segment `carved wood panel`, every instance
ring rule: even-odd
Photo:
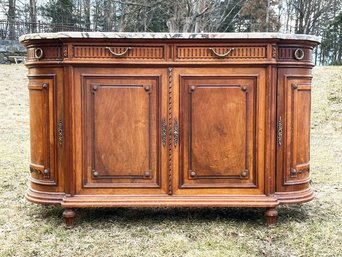
[[[176,60],[213,60],[215,61],[235,59],[265,59],[267,51],[266,50],[266,46],[258,46],[260,47],[252,46],[233,46],[235,45],[229,46],[225,45],[225,46],[220,45],[196,46],[184,46],[178,45],[180,46],[176,46]]]
[[[93,46],[85,45],[74,45],[73,48],[73,58],[76,59],[108,59],[114,61],[137,59],[142,60],[160,60],[164,59],[165,55],[164,50],[165,52],[164,46],[138,45],[103,45],[91,45]]]
[[[44,185],[56,185],[57,182],[55,174],[55,126],[54,122],[55,100],[56,95],[55,90],[55,75],[29,75],[29,87],[30,121],[31,160],[30,166],[31,180],[34,183]]]
[[[257,89],[257,78],[252,76],[230,76],[218,75],[213,77],[204,75],[199,77],[182,76],[180,87],[180,107],[181,111],[180,123],[181,147],[182,157],[180,167],[180,188],[237,187],[244,187],[257,188],[256,155]]]
[[[285,121],[285,138],[284,139],[286,150],[284,174],[284,185],[289,185],[307,183],[309,179],[309,165],[310,155],[309,151],[310,143],[310,119],[311,97],[311,79],[306,78],[294,77],[289,76],[285,78],[286,81],[285,86],[286,86],[285,101],[286,114]]]
[[[159,132],[161,121],[161,106],[157,104],[161,101],[161,77],[126,75],[95,75],[88,77],[84,76],[82,88],[85,107],[84,111],[85,145],[84,152],[85,159],[84,186],[89,188],[94,187],[139,187],[160,188],[161,168],[160,152],[162,143]]]

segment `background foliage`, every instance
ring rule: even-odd
[[[194,0],[180,0],[174,1],[164,0],[34,0],[0,0],[0,15],[4,18],[0,23],[0,36],[15,39],[19,34],[38,32],[50,32],[71,30],[94,31],[143,32],[259,32],[277,32],[321,35],[323,37],[322,46],[316,50],[316,62],[325,65],[329,64],[342,65],[342,0]]]

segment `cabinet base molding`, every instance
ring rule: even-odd
[[[284,204],[298,204],[307,202],[313,200],[315,196],[315,194],[312,188],[307,188],[307,189],[299,191],[287,192],[277,192],[275,193],[275,197],[278,199],[279,203]]]
[[[56,205],[61,204],[62,200],[63,201],[65,194],[66,193],[59,192],[55,192],[39,191],[29,188],[27,191],[25,196],[28,201],[39,204],[45,204]]]
[[[226,195],[204,196],[186,196],[188,195],[180,196],[169,196],[159,195],[155,196],[145,195],[100,195],[96,196],[90,195],[76,195],[71,197],[65,197],[61,203],[62,208],[76,208],[99,207],[174,207],[276,207],[279,203],[275,197],[263,195],[259,196],[239,195]]]

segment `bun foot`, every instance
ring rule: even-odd
[[[75,215],[76,215],[73,209],[65,209],[63,213],[63,216],[65,224],[67,228],[73,228],[75,225]]]
[[[265,213],[266,220],[268,228],[269,227],[275,227],[276,225],[278,213],[276,209],[274,208],[267,208],[266,212]]]

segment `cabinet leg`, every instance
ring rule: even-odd
[[[63,213],[63,216],[65,224],[67,228],[73,228],[75,224],[75,211],[72,209],[65,209]]]
[[[267,208],[265,214],[267,225],[269,227],[275,227],[276,225],[277,218],[278,214],[277,210],[274,208]]]

